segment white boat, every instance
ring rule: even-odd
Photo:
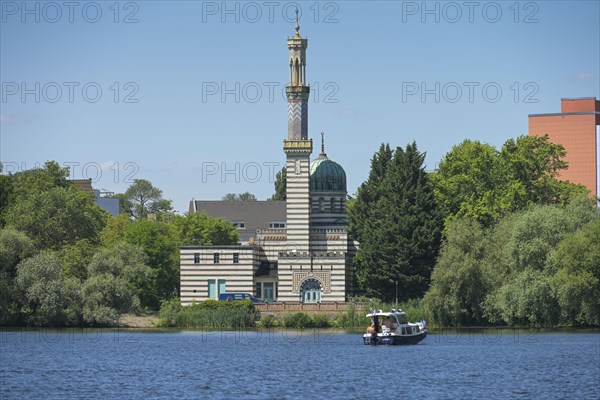
[[[415,323],[408,322],[408,318],[405,312],[400,309],[393,309],[389,312],[384,312],[381,310],[373,310],[365,316],[371,319],[372,323],[363,337],[364,345],[377,345],[381,344],[390,345],[416,344],[425,339],[427,332],[425,320]]]

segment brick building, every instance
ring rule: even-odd
[[[561,99],[561,113],[535,114],[529,115],[529,135],[540,135],[548,134],[551,142],[563,145],[567,153],[566,159],[569,168],[561,172],[559,178],[568,181],[581,184],[587,187],[593,195],[600,196],[600,102],[594,97],[587,98],[567,98]]]

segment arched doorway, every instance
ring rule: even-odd
[[[319,281],[315,279],[311,278],[312,279],[308,279],[302,283],[300,291],[301,295],[301,303],[321,303],[321,285]]]

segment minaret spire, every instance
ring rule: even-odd
[[[306,82],[306,51],[308,44],[308,40],[300,36],[299,31],[299,10],[296,8],[296,33],[292,38],[288,38],[287,42],[289,53],[290,82],[286,87],[286,93],[288,101],[288,140],[308,140],[308,100],[310,92],[310,88]]]
[[[313,143],[308,134],[308,101],[310,93],[310,87],[306,82],[306,51],[309,41],[299,35],[299,11],[296,9],[296,20],[295,35],[287,39],[289,71],[290,81],[285,87],[288,104],[288,132],[283,144],[283,149],[286,155],[287,178],[286,183],[286,204],[287,228],[286,239],[289,251],[293,250],[296,254],[308,254],[310,249],[310,157]],[[288,266],[298,266],[298,258],[292,258]],[[289,276],[290,288],[292,280],[290,271]],[[310,266],[309,259],[305,265]]]

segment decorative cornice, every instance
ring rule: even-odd
[[[307,140],[284,140],[284,145],[283,147],[285,152],[296,152],[300,153],[303,152],[307,152],[312,153],[312,138]]]

